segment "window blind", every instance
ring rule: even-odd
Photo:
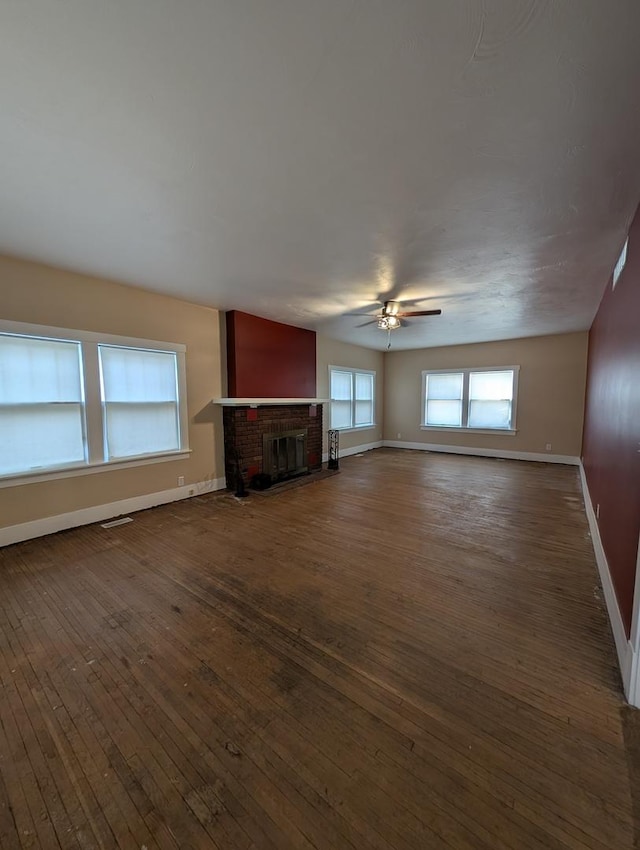
[[[102,402],[104,409],[104,427],[106,460],[177,450],[180,446],[177,373],[177,359],[175,353],[104,345],[99,345]]]
[[[84,415],[80,343],[5,334],[0,334],[0,474],[11,474],[82,462],[85,458]]]

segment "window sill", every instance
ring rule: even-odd
[[[153,455],[138,456],[120,460],[53,468],[46,470],[40,470],[29,472],[22,472],[0,478],[0,489],[9,487],[98,473],[112,470],[129,468],[177,460],[185,460],[190,458],[191,449],[182,449],[177,451]]]
[[[371,430],[377,427],[375,423],[372,424],[355,426],[346,428],[335,428],[330,430],[336,430],[342,433],[346,433],[358,431]]]
[[[486,429],[463,427],[456,427],[434,426],[421,425],[420,430],[455,433],[465,433],[488,435],[500,435],[515,436],[517,433],[517,429]]]

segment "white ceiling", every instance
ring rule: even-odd
[[[423,299],[424,308],[441,307],[444,316],[419,320],[393,334],[393,348],[410,348],[570,331],[589,327],[640,194],[640,2],[634,0],[210,0],[4,0],[0,7],[0,251],[118,280],[225,309],[235,308],[319,330],[334,337],[373,347],[386,347],[386,334],[345,313],[360,311],[378,298]]]

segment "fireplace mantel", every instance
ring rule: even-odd
[[[320,404],[329,403],[331,399],[323,398],[214,398],[211,403],[227,407],[255,407],[281,405]]]

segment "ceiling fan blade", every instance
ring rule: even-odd
[[[381,302],[373,302],[375,303],[366,304],[361,307],[359,311],[348,312],[346,313],[342,313],[341,316],[361,316],[366,317],[367,315],[371,315],[371,311],[379,312],[381,306]]]
[[[360,328],[365,327],[369,325],[377,323],[378,319],[374,318],[369,321],[356,325],[356,328]]]
[[[439,309],[435,310],[417,311],[399,312],[395,315],[400,318],[407,318],[416,317],[437,315],[441,315],[442,311]]]

